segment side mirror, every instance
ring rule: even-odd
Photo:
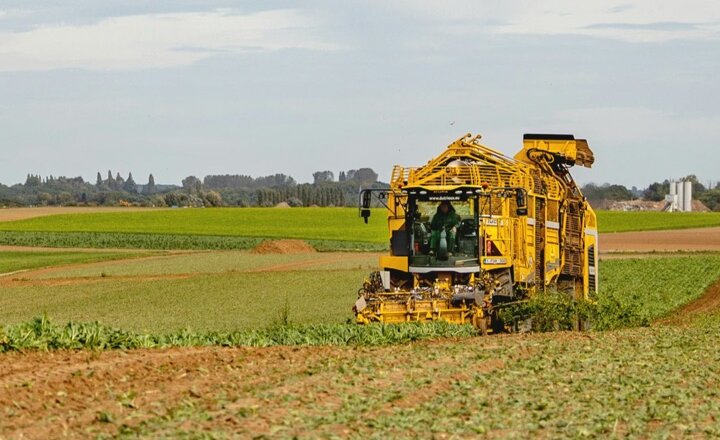
[[[360,195],[360,215],[364,220],[366,225],[371,214],[371,200],[372,196],[371,191],[367,190],[361,190]]]
[[[366,208],[362,208],[360,213],[362,218],[364,219],[365,224],[369,223],[368,222],[368,220],[371,214],[371,210]]]

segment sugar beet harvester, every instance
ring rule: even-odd
[[[598,247],[596,216],[569,173],[569,168],[574,165],[591,166],[595,158],[585,139],[575,139],[573,135],[529,134],[524,135],[523,148],[513,159],[479,143],[480,137],[469,134],[452,143],[445,151],[422,167],[412,168],[394,167],[389,189],[368,189],[360,191],[360,213],[367,224],[373,199],[387,208],[390,239],[390,255],[380,257],[380,271],[373,272],[365,282],[353,309],[358,323],[392,323],[442,320],[454,323],[471,323],[486,333],[500,325],[495,312],[505,305],[524,300],[535,293],[550,288],[584,299],[598,287]]]

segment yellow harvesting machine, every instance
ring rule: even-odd
[[[551,288],[583,299],[598,288],[598,242],[596,216],[569,173],[569,168],[576,164],[591,168],[594,158],[586,140],[558,134],[525,134],[521,151],[512,158],[479,143],[480,136],[467,134],[449,145],[446,150],[423,166],[414,168],[394,167],[389,189],[368,189],[360,191],[360,213],[367,223],[373,205],[378,201],[387,208],[390,254],[379,257],[380,270],[371,274],[362,287],[353,309],[358,323],[392,323],[442,320],[458,324],[471,323],[486,333],[497,327],[496,312],[500,307],[527,299],[531,294]],[[455,213],[448,222],[439,221],[436,217],[449,210]]]

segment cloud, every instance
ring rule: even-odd
[[[714,115],[691,115],[679,113],[672,113],[644,107],[603,107],[601,108],[570,109],[555,112],[549,125],[557,128],[564,127],[573,127],[584,133],[590,131],[600,136],[604,133],[609,133],[625,142],[650,142],[663,144],[678,143],[690,138],[697,140],[710,141],[717,136],[717,128],[720,124],[720,116]],[[697,142],[693,147],[683,145],[683,148],[690,148],[705,149],[707,145]]]
[[[572,170],[575,178],[582,182],[615,182],[627,185],[645,185],[652,181],[695,174],[704,179],[708,178],[717,179],[716,163],[720,160],[720,152],[715,147],[720,116],[679,112],[670,112],[644,107],[604,107],[568,109],[554,112],[545,121],[537,121],[535,126],[528,127],[528,131],[538,131],[572,133],[581,138],[586,138],[595,154],[596,161],[592,170],[577,168]]]
[[[645,30],[668,31],[681,31],[694,30],[699,28],[700,24],[675,22],[658,22],[654,23],[599,23],[586,26],[587,29],[636,29]]]
[[[241,15],[225,9],[210,12],[175,13],[125,16],[104,19],[94,24],[43,26],[28,31],[16,32],[0,32],[0,71],[19,71],[76,68],[98,70],[162,68],[189,64],[216,54],[230,54],[287,49],[335,50],[338,46],[319,37],[319,22],[314,18],[297,10],[274,10]]]
[[[661,42],[678,39],[697,40],[711,40],[720,39],[720,2],[713,0],[687,0],[680,2],[673,0],[641,0],[630,2],[623,0],[580,2],[573,0],[550,0],[541,2],[532,0],[513,0],[486,2],[470,2],[459,0],[440,2],[432,0],[405,0],[388,7],[428,19],[438,24],[443,31],[455,34],[467,34],[476,33],[518,35],[578,35],[614,39],[632,42]]]

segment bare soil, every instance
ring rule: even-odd
[[[250,251],[253,253],[258,254],[296,254],[313,253],[317,251],[309,244],[305,241],[302,240],[286,239],[280,240],[268,240],[264,241]]]
[[[338,347],[200,348],[118,351],[96,353],[85,351],[30,352],[4,354],[0,363],[0,407],[4,411],[0,420],[0,438],[27,438],[92,437],[117,434],[120,428],[141,429],[143,424],[158,424],[182,431],[185,426],[197,430],[227,430],[239,436],[273,436],[273,426],[290,411],[317,416],[341,408],[348,393],[370,399],[382,389],[399,386],[404,380],[403,369],[415,364],[413,371],[444,371],[458,367],[453,356],[440,357],[427,364],[418,364],[417,345],[430,347],[458,342],[454,340],[420,342],[413,345],[366,348]],[[339,378],[345,376],[333,366],[352,368],[357,358],[382,359],[381,370],[372,381],[358,380],[354,386]],[[519,343],[518,358],[527,357],[535,352],[523,346],[519,335],[503,335],[496,338],[481,338],[473,344],[481,350],[494,350],[500,340],[511,339]],[[425,398],[442,394],[459,377],[449,374],[444,383],[430,383],[421,390]],[[472,374],[487,374],[506,367],[502,359],[488,358]],[[411,405],[415,402],[402,399],[398,402],[373,404],[372,414],[391,413],[396,406]],[[346,437],[352,433],[342,426],[337,426],[336,435]],[[189,408],[195,418],[183,420],[182,408]],[[158,433],[163,437],[173,437],[171,431]],[[557,334],[562,338],[575,338],[580,336]],[[307,437],[307,432],[286,433]]]
[[[32,208],[0,208],[0,222],[9,221],[22,220],[37,217],[60,214],[90,213],[95,212],[121,212],[138,211],[161,210],[167,208],[121,207],[36,207]]]
[[[399,366],[415,362],[417,344],[429,346],[458,343],[452,339],[389,347],[363,348],[342,347],[198,348],[101,352],[74,351],[12,353],[0,355],[0,438],[85,438],[117,434],[122,427],[141,430],[144,424],[159,424],[181,431],[186,428],[205,430],[221,429],[233,432],[239,437],[254,435],[275,436],[274,423],[290,411],[314,414],[336,411],[344,404],[339,394],[362,396],[372,402],[374,392],[402,379]],[[630,255],[647,255],[651,252],[720,251],[720,228],[689,230],[603,234],[600,238],[603,251],[626,252]],[[368,355],[387,363],[381,366],[388,376],[373,383],[360,383],[352,394],[337,379],[315,371],[318,365],[350,365]],[[703,296],[657,324],[670,325],[687,323],[689,318],[720,309],[720,280],[708,288]],[[253,251],[260,253],[302,253],[316,251],[306,243],[296,239],[264,242]],[[341,258],[352,258],[352,254],[319,255],[307,261],[268,266],[255,270],[264,271],[291,270],[310,265],[326,264]],[[499,335],[491,338],[481,338],[473,343],[489,350],[510,342],[535,337],[522,335]],[[453,357],[440,357],[421,367],[442,371],[456,367]],[[478,374],[486,374],[505,368],[503,359],[488,359]],[[430,383],[422,389],[425,397],[441,393],[448,388],[446,383]],[[587,334],[560,333],[547,337],[566,338],[592,338]],[[342,438],[358,432],[349,432],[345,426],[337,426],[336,435]],[[182,410],[189,407],[196,418],[183,421]],[[400,399],[392,404],[397,407],[413,404],[410,400]],[[371,410],[378,415],[393,410],[391,406]],[[27,275],[43,271],[62,270],[68,267],[29,271]],[[89,279],[71,279],[64,281],[82,283]],[[172,436],[176,431],[166,431],[161,436]],[[307,435],[312,433],[295,432],[286,434]],[[5,283],[22,281],[6,279]],[[182,277],[196,274],[177,274]]]
[[[720,251],[720,226],[711,228],[705,228],[659,231],[630,232],[601,234],[599,238],[599,245],[601,253],[612,252],[671,252],[694,251]]]

